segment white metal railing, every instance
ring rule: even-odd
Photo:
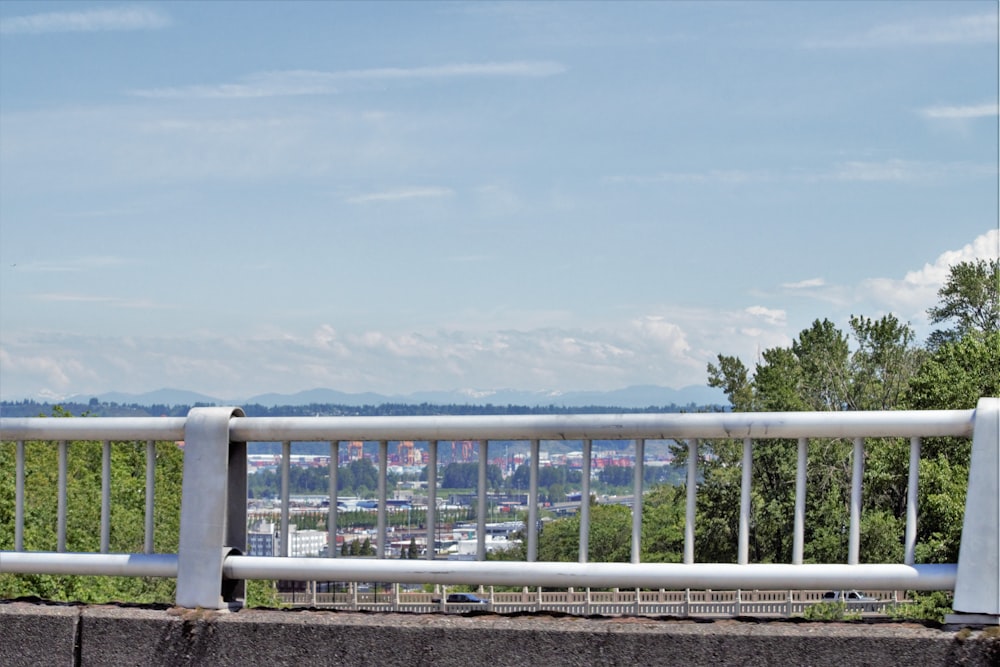
[[[1000,398],[983,398],[974,410],[922,411],[500,416],[247,418],[239,408],[193,408],[186,418],[110,418],[0,419],[0,440],[16,442],[14,550],[0,552],[0,572],[177,577],[177,605],[217,609],[241,605],[245,579],[266,579],[597,588],[696,589],[874,589],[955,590],[954,608],[976,622],[1000,623]],[[341,441],[378,441],[379,447],[377,554],[386,553],[386,464],[389,441],[427,441],[430,469],[436,469],[438,442],[479,441],[477,561],[436,561],[430,548],[425,561],[341,558],[309,559],[246,556],[247,442],[282,442],[282,535],[288,535],[289,504],[288,471],[292,441],[329,442],[331,454],[329,544],[336,544],[336,464]],[[537,562],[539,442],[545,440],[582,441],[584,467],[582,497],[589,497],[589,464],[593,440],[632,440],[636,445],[631,563],[590,563],[587,559],[589,516],[587,502],[581,504],[580,552],[577,563]],[[186,441],[178,555],[152,553],[153,461],[147,455],[146,538],[143,554],[107,554],[110,517],[110,446],[118,441]],[[915,564],[918,469],[921,439],[938,436],[973,437],[973,448],[959,562],[955,564]],[[910,467],[903,564],[863,564],[858,561],[865,438],[910,437]],[[846,438],[854,441],[847,564],[803,564],[808,438]],[[792,563],[749,564],[750,487],[755,439],[795,439],[798,443]],[[694,547],[699,439],[743,439],[744,447],[737,563],[694,563]],[[639,563],[642,522],[643,450],[646,440],[687,441],[689,447],[683,564]],[[487,447],[490,440],[518,440],[530,442],[529,516],[526,526],[527,564],[485,560]],[[92,439],[103,442],[101,554],[66,553],[66,442]],[[24,552],[24,442],[41,440],[59,443],[58,547],[56,553]],[[436,477],[429,474],[426,531],[431,545],[436,531]]]

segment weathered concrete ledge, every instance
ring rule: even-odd
[[[821,623],[739,620],[694,621],[632,617],[590,618],[544,616],[372,614],[320,611],[282,611],[248,610],[232,613],[117,606],[79,606],[0,602],[0,665],[297,665],[363,665],[375,667],[466,667],[470,665],[550,667],[592,665],[636,667],[640,665],[837,665],[916,665],[1000,665],[1000,638],[989,632],[952,631],[901,623]]]

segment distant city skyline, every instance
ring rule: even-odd
[[[998,5],[990,0],[960,2],[317,3],[4,2],[0,9],[0,400],[46,399],[173,388],[232,398],[324,388],[351,393],[609,391],[643,384],[677,388],[706,383],[706,365],[722,352],[753,363],[763,349],[786,345],[815,319],[827,318],[846,331],[850,316],[894,314],[924,339],[931,329],[925,316],[953,263],[998,256]]]

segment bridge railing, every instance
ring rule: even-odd
[[[186,418],[110,418],[0,419],[0,440],[16,442],[14,550],[0,552],[0,572],[177,577],[177,605],[217,609],[242,605],[245,580],[370,581],[423,584],[574,588],[762,590],[853,589],[954,590],[954,609],[971,622],[1000,623],[1000,398],[983,398],[974,410],[926,411],[394,417],[247,418],[239,408],[193,408]],[[379,449],[377,559],[329,558],[288,558],[285,538],[278,557],[247,557],[247,442],[282,442],[282,485],[281,536],[289,535],[289,464],[292,441],[328,442],[331,450],[329,545],[336,545],[336,465],[341,442],[377,441]],[[541,441],[579,441],[583,450],[582,498],[588,498],[592,442],[600,440],[633,441],[635,449],[631,563],[588,563],[589,503],[581,502],[580,549],[577,563],[538,562],[538,475]],[[478,441],[477,561],[435,561],[433,548],[422,561],[385,559],[388,445],[390,441],[427,441],[430,470],[436,470],[439,442]],[[110,450],[112,442],[182,440],[185,444],[178,554],[153,554],[151,518],[155,493],[150,458],[147,463],[146,549],[140,554],[107,554],[110,519]],[[972,437],[973,445],[959,562],[952,564],[915,564],[918,476],[921,439],[941,436]],[[910,438],[910,461],[903,564],[860,563],[861,500],[866,438]],[[806,465],[810,438],[853,439],[848,557],[846,563],[804,564]],[[792,563],[749,563],[750,497],[755,440],[791,439],[798,441]],[[694,563],[699,440],[743,439],[741,500],[737,563]],[[640,563],[644,449],[647,439],[687,442],[687,491],[683,563]],[[486,561],[487,461],[489,441],[528,441],[530,453],[528,520],[525,531],[527,562]],[[101,553],[66,553],[66,442],[92,439],[103,442],[102,474]],[[59,455],[58,551],[24,551],[24,442],[41,440],[57,443]],[[428,475],[427,544],[433,544],[436,531],[436,476]]]

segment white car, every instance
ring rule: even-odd
[[[878,611],[876,603],[880,602],[879,598],[872,597],[856,590],[840,590],[838,591],[827,591],[823,596],[823,602],[845,602],[848,609],[852,610],[867,611],[873,612]]]

